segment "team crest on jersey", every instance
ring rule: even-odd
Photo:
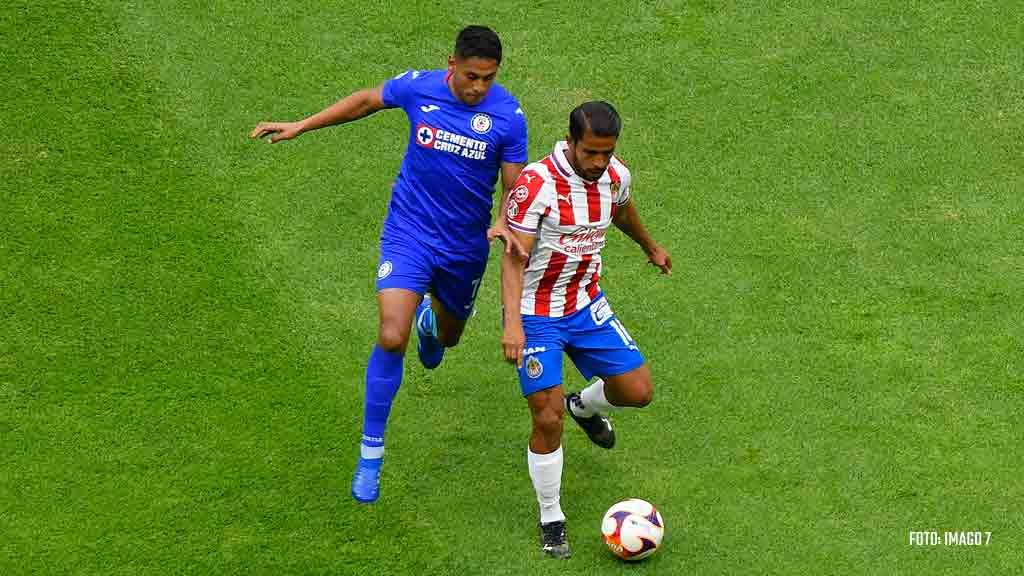
[[[526,372],[529,377],[533,379],[539,378],[543,373],[543,365],[537,357],[532,355],[527,358],[525,365],[526,367]]]
[[[515,202],[522,202],[528,198],[529,192],[529,188],[525,185],[520,185],[513,190],[512,197]]]
[[[387,260],[380,264],[378,269],[377,274],[378,279],[383,279],[389,276],[393,270],[393,266],[390,260]]]
[[[619,182],[613,181],[610,185],[610,189],[612,197],[615,198],[619,195],[621,185]]]
[[[509,202],[507,208],[507,214],[508,218],[513,219],[517,217],[519,213],[519,209],[518,204],[514,202]]]
[[[479,113],[473,116],[471,120],[471,127],[477,134],[484,134],[490,131],[492,124],[491,118],[487,114]]]
[[[436,135],[435,129],[424,124],[418,124],[416,131],[416,139],[418,144],[424,147],[430,147],[433,145]]]

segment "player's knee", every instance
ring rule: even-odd
[[[388,324],[385,324],[379,327],[378,344],[379,347],[389,352],[396,353],[401,353],[405,351],[408,335],[399,328]]]
[[[653,400],[653,386],[649,375],[635,380],[628,385],[626,394],[624,395],[625,405],[636,408],[647,406]]]
[[[651,403],[653,399],[653,386],[649,378],[639,387],[637,398],[637,407],[644,407]]]
[[[560,403],[546,407],[542,410],[537,411],[533,413],[533,420],[534,428],[543,435],[548,438],[559,437],[561,433],[564,415],[564,409]]]

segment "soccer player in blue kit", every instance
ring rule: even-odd
[[[496,33],[483,26],[468,26],[459,33],[446,69],[404,72],[376,87],[355,92],[322,111],[298,122],[261,122],[250,135],[257,139],[271,134],[271,143],[291,139],[305,132],[359,119],[385,108],[403,108],[410,122],[409,141],[392,193],[381,236],[376,285],[379,314],[378,336],[366,369],[363,431],[358,462],[350,490],[357,502],[372,503],[378,499],[386,422],[402,379],[404,356],[413,323],[417,327],[419,360],[429,369],[439,366],[446,347],[456,346],[471,313],[487,262],[490,239],[502,238],[508,251],[524,255],[501,217],[489,228],[496,177],[501,174],[505,198],[527,160],[527,130],[524,115],[516,99],[495,81],[502,58],[502,46]]]

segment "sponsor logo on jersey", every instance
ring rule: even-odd
[[[509,219],[513,219],[517,217],[519,213],[519,209],[518,204],[514,202],[509,202],[507,208],[507,215]]]
[[[525,365],[527,375],[533,379],[539,378],[543,373],[543,366],[539,359],[535,356],[532,355],[527,358]]]
[[[477,134],[484,134],[490,131],[492,124],[491,118],[487,114],[479,113],[473,116],[471,120],[471,127]]]
[[[604,246],[607,230],[606,228],[593,228],[581,227],[568,234],[562,234],[559,238],[558,242],[562,251],[573,254],[583,254],[597,252]]]
[[[377,274],[378,279],[383,279],[389,276],[393,270],[393,266],[391,260],[387,260],[380,264],[378,269]]]
[[[420,106],[421,111],[425,113],[428,113],[433,111],[440,110],[440,107],[434,104],[429,104],[431,105],[426,105]]]
[[[418,144],[423,147],[453,154],[465,158],[477,160],[482,160],[486,159],[488,143],[484,141],[475,139],[428,125],[424,123],[418,123],[416,130],[415,137]]]

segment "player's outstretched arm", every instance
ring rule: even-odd
[[[642,223],[634,203],[631,198],[625,205],[618,207],[613,223],[642,248],[650,263],[659,268],[663,274],[671,274],[672,265],[670,257],[666,250],[659,245],[650,235]]]
[[[493,226],[486,231],[488,241],[500,238],[505,245],[505,253],[511,253],[523,259],[528,257],[529,251],[524,249],[506,223],[506,216],[510,199],[510,192],[521,172],[525,164],[502,162],[501,167],[501,173],[503,192],[503,200],[500,204],[498,213]]]
[[[503,322],[504,326],[502,344],[505,359],[519,368],[522,366],[523,353],[525,344],[525,338],[520,311],[523,283],[523,275],[525,260],[507,250],[502,256],[502,298],[504,313]],[[529,253],[536,238],[532,235],[510,230],[510,234],[514,235],[517,242]],[[500,219],[505,220],[503,214]]]
[[[383,102],[382,93],[383,85],[375,88],[360,90],[342,99],[325,109],[300,121],[292,122],[260,122],[250,134],[251,138],[258,139],[271,134],[270,143],[293,139],[303,133],[334,125],[346,123],[362,118],[387,107]]]

